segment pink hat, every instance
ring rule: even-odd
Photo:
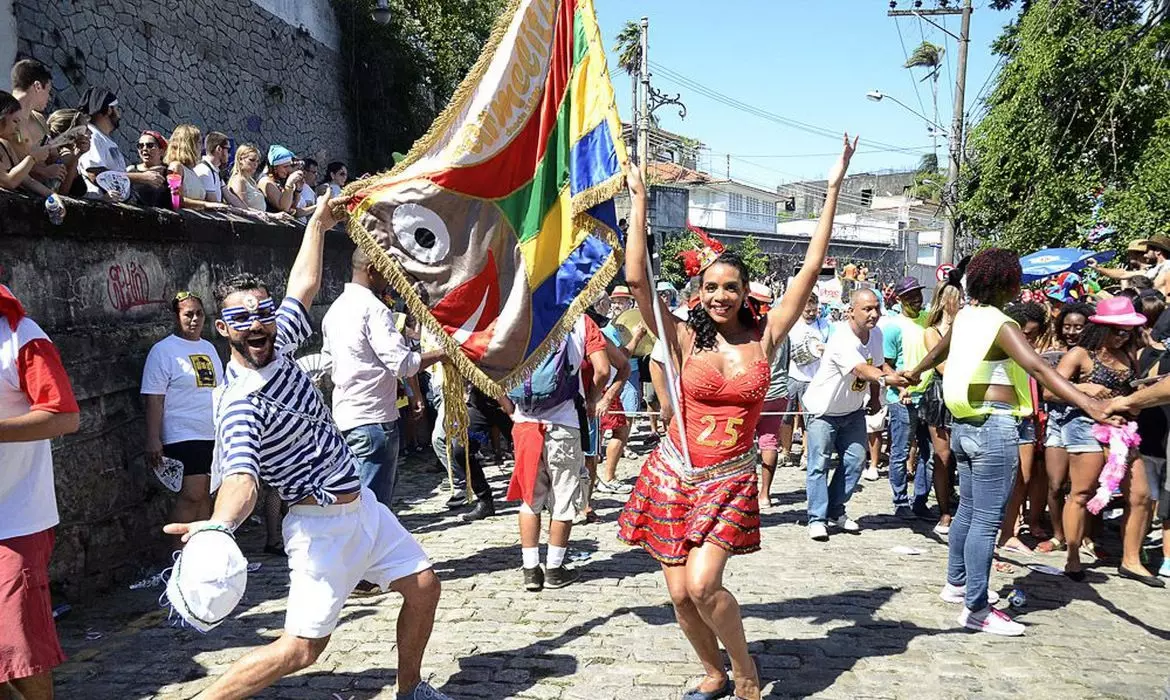
[[[1136,312],[1131,300],[1123,295],[1103,300],[1097,304],[1096,313],[1089,318],[1089,322],[1106,325],[1129,327],[1146,325],[1147,321],[1146,316]]]

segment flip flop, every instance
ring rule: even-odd
[[[1067,550],[1067,544],[1054,538],[1051,538],[1038,544],[1034,551],[1042,553],[1050,553],[1063,552]]]
[[[712,691],[703,691],[697,686],[686,691],[682,696],[682,700],[716,700],[731,696],[734,690],[733,682],[729,676],[723,686]]]

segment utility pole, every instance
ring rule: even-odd
[[[648,17],[642,17],[640,22],[641,30],[640,75],[642,86],[640,105],[638,112],[638,144],[639,164],[643,181],[646,177],[650,153],[649,149],[650,111],[649,99],[650,93],[650,80],[648,54]]]
[[[943,221],[941,263],[954,263],[957,208],[957,185],[963,148],[965,92],[972,0],[964,0],[962,8],[946,8],[902,10],[892,9],[887,14],[892,17],[913,16],[929,23],[954,38],[958,44],[958,55],[954,107],[949,146],[949,162],[944,195],[944,203],[948,211]],[[960,35],[956,35],[929,18],[938,15],[961,15]]]

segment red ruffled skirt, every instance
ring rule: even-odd
[[[669,565],[685,564],[690,549],[708,542],[733,554],[745,554],[760,550],[760,524],[754,450],[711,467],[690,470],[683,466],[669,440],[665,440],[645,461],[633,492],[619,517],[619,539],[628,544],[641,546],[656,560]]]

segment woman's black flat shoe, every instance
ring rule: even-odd
[[[1064,571],[1066,577],[1075,582],[1083,582],[1085,579],[1085,572],[1082,570],[1075,571]]]
[[[1118,572],[1121,577],[1138,581],[1148,586],[1156,588],[1164,588],[1166,585],[1164,581],[1156,576],[1139,574],[1123,566],[1119,566]]]
[[[729,677],[721,688],[711,691],[703,691],[696,687],[689,690],[682,696],[682,700],[716,700],[731,696],[735,688],[732,681]]]

